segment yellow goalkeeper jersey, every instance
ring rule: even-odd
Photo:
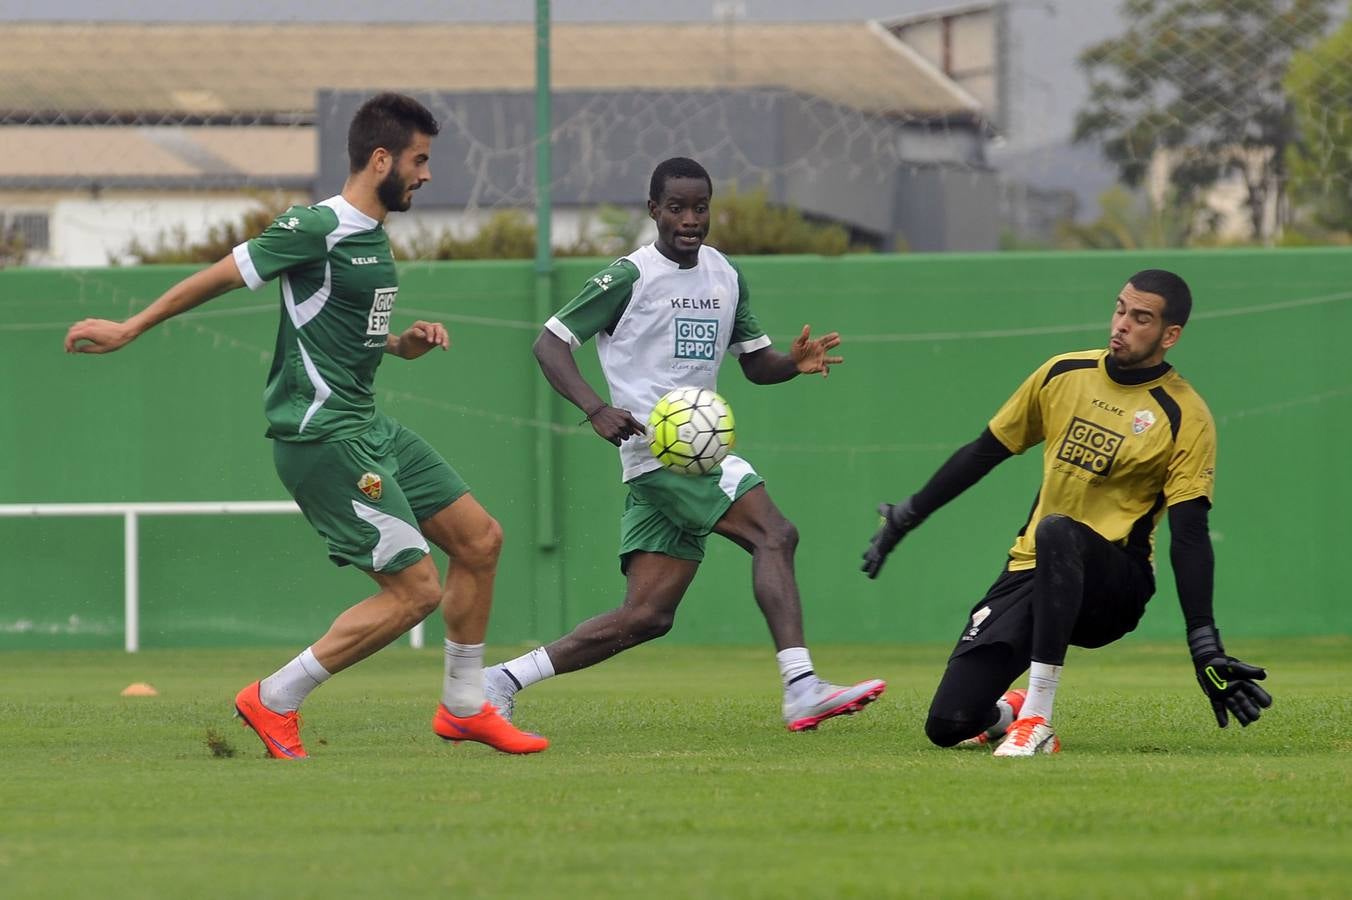
[[[1027,570],[1036,566],[1035,525],[1045,516],[1060,513],[1075,519],[1128,551],[1151,558],[1156,525],[1166,507],[1199,497],[1212,501],[1216,455],[1215,426],[1208,408],[1189,383],[1171,368],[1140,384],[1121,383],[1133,375],[1132,371],[1117,372],[1118,381],[1108,372],[1106,350],[1089,350],[1055,356],[1039,367],[1001,407],[988,424],[993,435],[1016,455],[1044,441],[1042,484],[1029,518],[1010,551],[1009,571]]]

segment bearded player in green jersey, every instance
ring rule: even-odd
[[[442,324],[419,321],[397,336],[388,332],[397,292],[397,274],[383,222],[389,212],[409,209],[413,192],[430,180],[430,143],[440,128],[430,112],[413,98],[383,93],[361,105],[347,134],[350,174],[340,194],[313,206],[289,208],[261,234],[208,268],[176,284],[144,310],[122,322],[87,318],[71,327],[64,342],[67,352],[100,354],[118,350],[156,324],[243,285],[256,290],[275,278],[279,281],[283,308],[274,357],[265,392],[265,410],[278,474],[312,526],[325,538],[332,561],[361,568],[378,584],[378,592],[345,611],[317,641],[276,672],[238,692],[235,710],[276,759],[305,758],[296,710],[320,683],[392,642],[440,606],[447,626],[443,695],[433,721],[434,732],[445,740],[475,740],[514,754],[546,749],[547,740],[515,729],[485,698],[482,679],[483,648],[502,536],[501,527],[472,496],[466,483],[421,437],[374,409],[374,376],[386,353],[414,360],[434,348],[449,349],[449,337]],[[429,553],[428,538],[453,560],[443,585]]]

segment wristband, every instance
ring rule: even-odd
[[[586,417],[578,423],[580,425],[589,423],[595,415],[599,414],[603,410],[609,406],[604,402],[594,410],[586,415]]]

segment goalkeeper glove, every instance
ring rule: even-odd
[[[864,561],[861,570],[871,579],[876,579],[887,557],[905,535],[919,525],[924,519],[913,510],[911,498],[900,504],[881,504],[878,509],[883,521],[862,556]]]
[[[1198,681],[1211,703],[1219,727],[1226,728],[1230,714],[1244,727],[1260,719],[1261,710],[1272,706],[1272,696],[1255,682],[1266,678],[1266,670],[1248,664],[1226,654],[1221,644],[1219,634],[1214,626],[1208,625],[1196,628],[1188,632],[1188,641]]]

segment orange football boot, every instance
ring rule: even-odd
[[[442,739],[456,743],[467,740],[483,743],[505,753],[524,754],[542,751],[549,746],[548,740],[540,735],[519,730],[499,714],[496,707],[486,700],[479,712],[470,716],[462,717],[452,714],[444,704],[439,704],[432,723],[433,732]]]
[[[262,741],[270,756],[280,759],[304,759],[308,757],[299,737],[300,717],[298,712],[276,713],[262,703],[259,692],[260,682],[256,681],[240,691],[235,698],[236,715],[241,719],[244,726],[252,728]]]
[[[977,735],[959,742],[958,747],[983,747],[989,744],[997,743],[1006,735],[1006,730],[993,727]],[[1011,707],[1014,721],[1019,717],[1028,692],[1024,689],[1010,689],[1004,693],[1000,699]]]
[[[1040,754],[1052,754],[1060,752],[1061,744],[1050,724],[1041,715],[1017,719],[1010,726],[1005,739],[993,753],[994,757],[1025,757]]]

